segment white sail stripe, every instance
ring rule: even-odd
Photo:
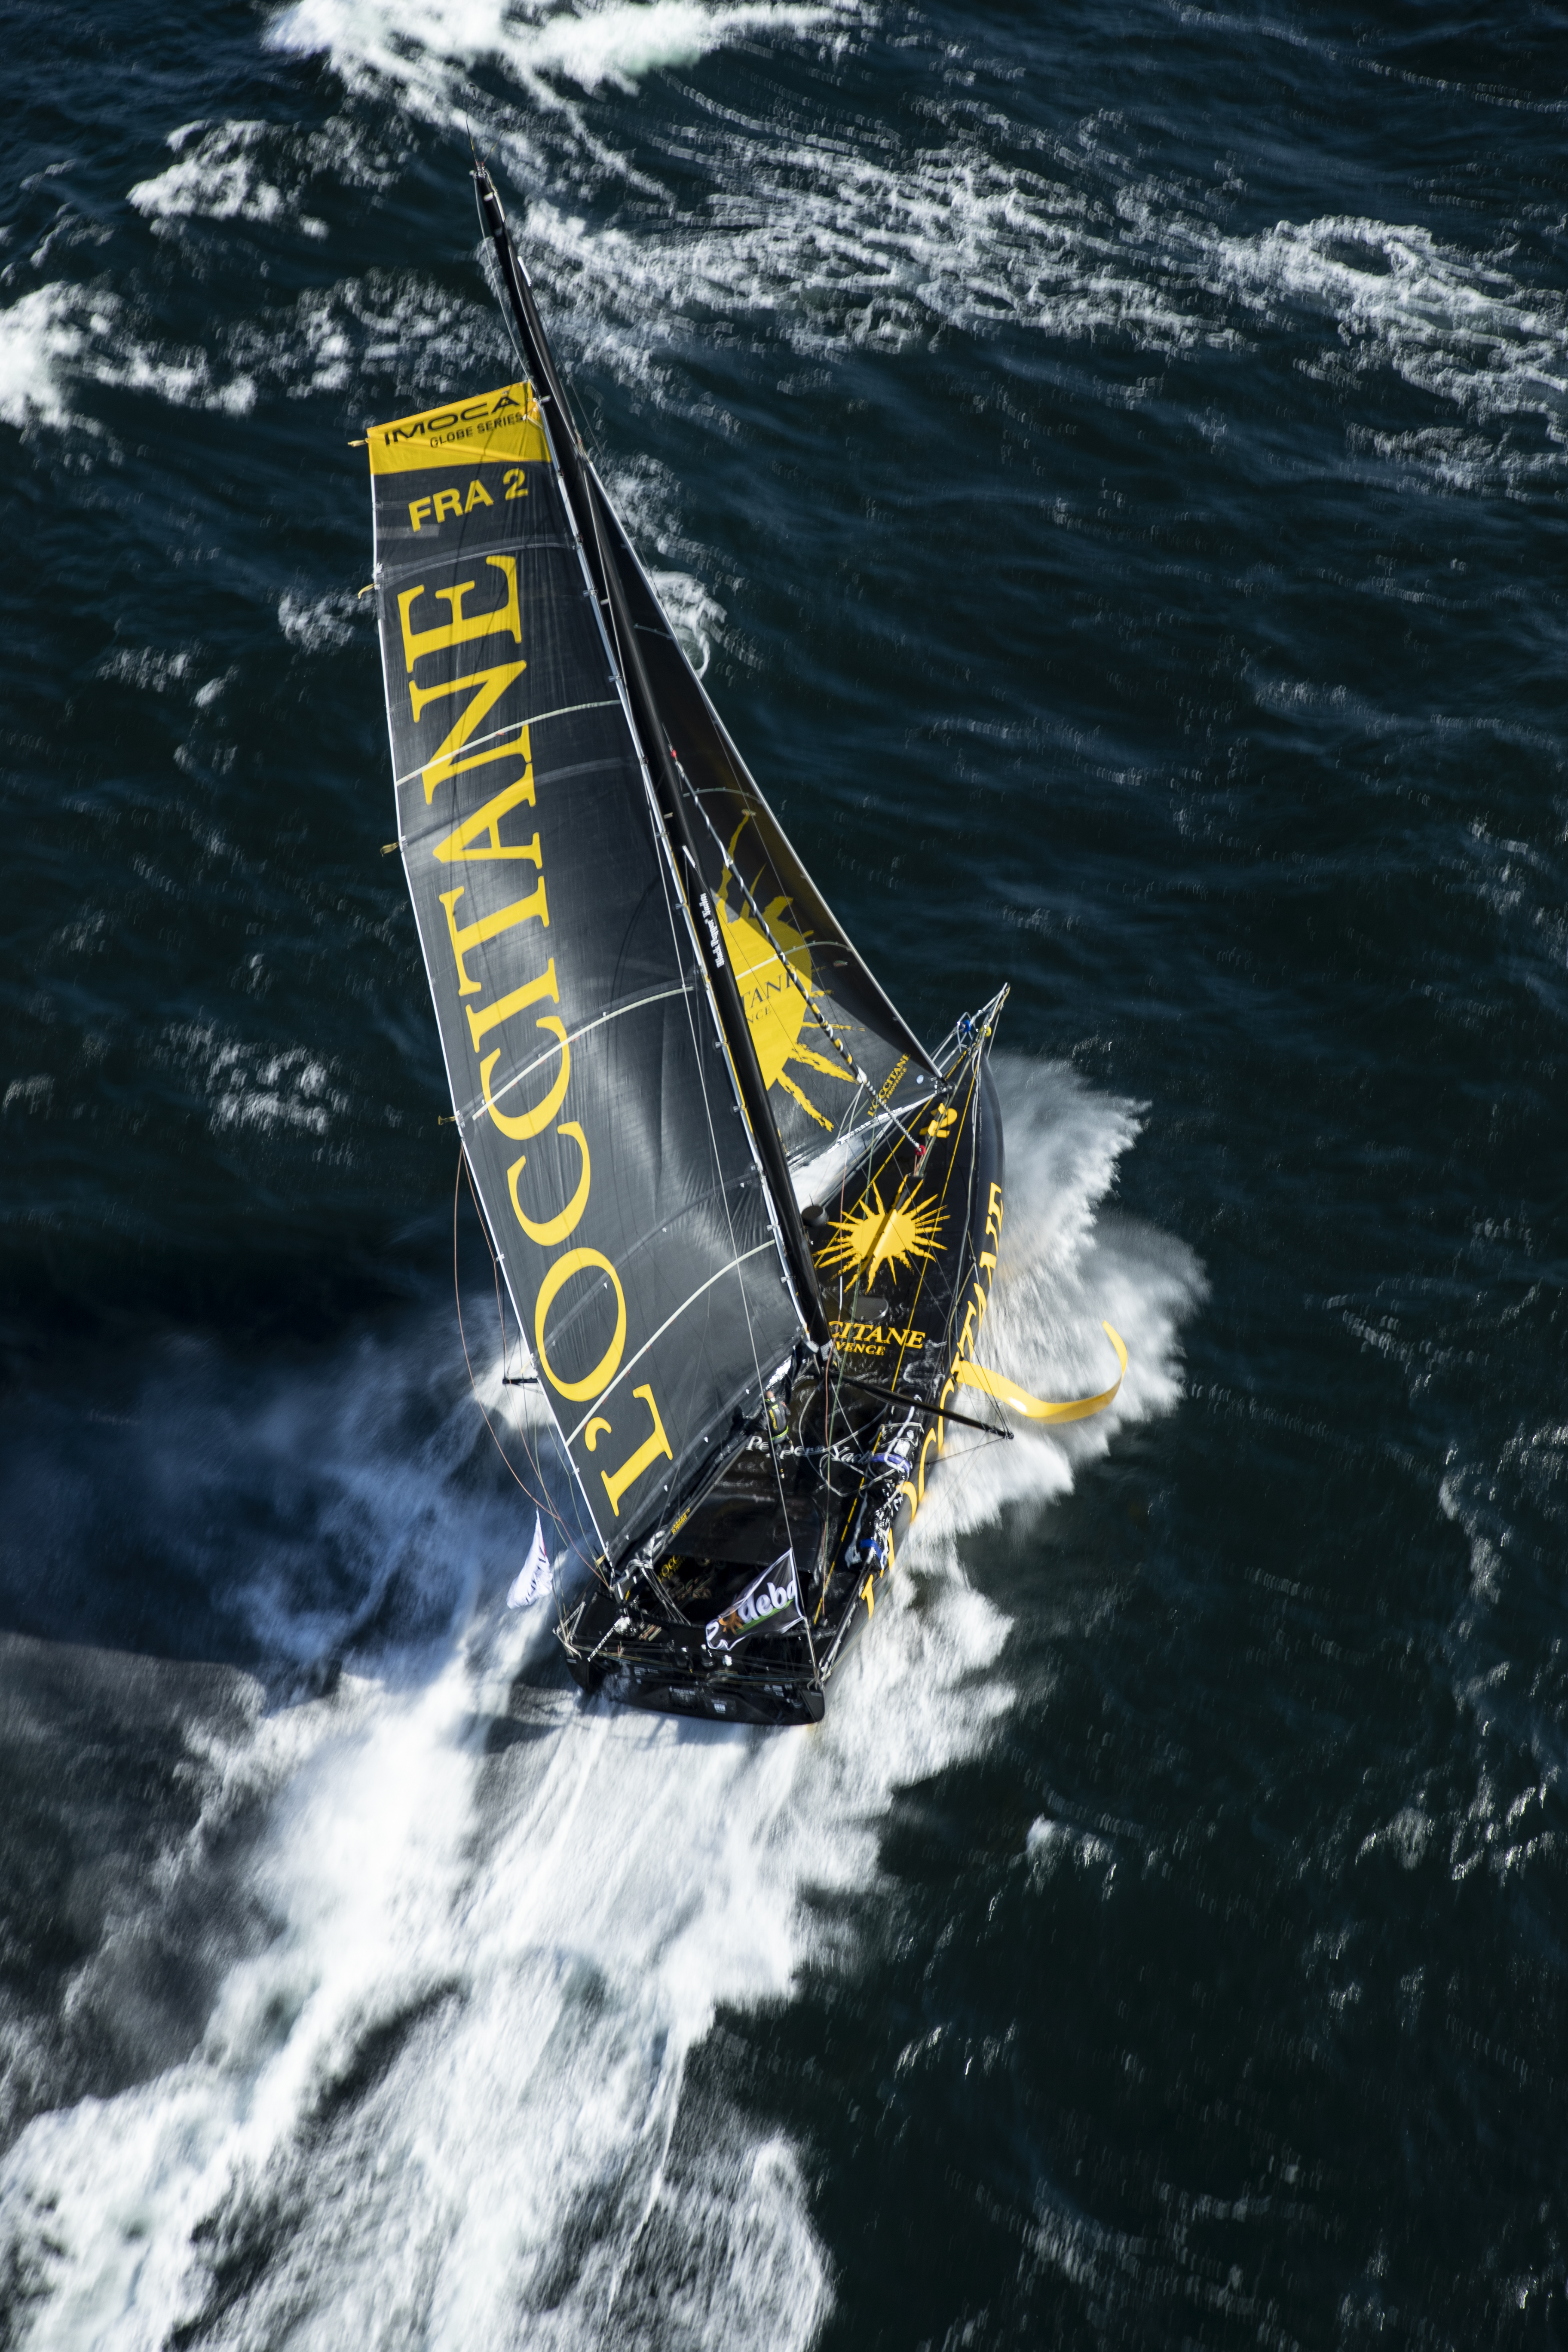
[[[496,741],[508,735],[519,735],[560,716],[572,715],[582,711],[616,706],[617,698],[612,698],[569,706],[563,706],[533,718],[513,722],[469,740],[463,747],[466,751]],[[399,790],[424,774],[422,765],[401,776],[395,776],[395,790]]]
[[[574,1429],[568,1433],[566,1443],[570,1447],[606,1400],[667,1332],[690,1307],[726,1275],[736,1272],[752,1258],[772,1253],[776,1246],[771,1233],[768,1240],[726,1263],[707,1278],[648,1338],[628,1364],[624,1365]]]
[[[614,1020],[656,1003],[690,993],[689,986],[679,986],[653,992],[612,1007],[568,1034],[566,1045],[567,1051],[594,1031]],[[563,1048],[554,1041],[532,1061],[506,1080],[492,1095],[491,1101],[496,1103],[557,1055]],[[458,1118],[469,1118],[477,1125],[485,1109],[482,1097]]]

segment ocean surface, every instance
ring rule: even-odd
[[[0,2347],[566,2348],[1568,2347],[1568,10],[1556,4],[829,0],[300,0],[290,6],[16,1],[5,16],[6,135],[0,161],[0,748],[5,819],[0,961]],[[722,711],[837,908],[909,1017],[932,1037],[1003,981],[1009,1208],[985,1360],[1048,1395],[1101,1383],[1108,1316],[1131,1353],[1110,1413],[956,1459],[816,1732],[771,1734],[641,1717],[581,1700],[539,1611],[502,1606],[533,1528],[470,1393],[453,1305],[455,1142],[395,830],[370,578],[364,425],[510,376],[466,175],[469,131],[491,159],[602,462]],[[466,1206],[455,1244],[478,1391],[518,1443],[542,1444],[502,1375],[488,1264]]]

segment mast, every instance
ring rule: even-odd
[[[620,576],[605,548],[613,526],[582,446],[527,277],[511,243],[503,211],[485,165],[476,158],[473,173],[484,229],[494,246],[500,274],[555,453],[563,492],[576,510],[584,552],[620,660],[637,734],[649,770],[721,1027],[803,1318],[816,1348],[829,1346],[831,1338],[784,1152],[772,1115],[746,1016],[694,842],[667,730],[662,723]]]

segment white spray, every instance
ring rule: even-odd
[[[1034,1387],[1066,1393],[1097,1360],[1102,1312],[1127,1336],[1132,1369],[1103,1422],[984,1450],[951,1465],[816,1731],[770,1734],[585,1706],[548,1658],[541,1611],[510,1615],[472,1555],[496,1542],[495,1507],[465,1501],[437,1444],[421,1464],[344,1463],[344,1509],[363,1515],[385,1470],[384,1544],[406,1561],[411,1541],[458,1559],[447,1638],[195,1755],[212,1821],[259,1789],[269,1808],[248,1891],[273,1928],[226,1976],[189,2059],[134,2089],[36,2119],[0,2168],[0,2263],[28,2285],[28,2346],[158,2347],[182,2323],[241,2346],[695,2344],[805,2346],[831,2304],[796,2151],[727,2107],[679,2137],[686,2058],[718,2008],[786,1997],[814,1931],[803,1895],[875,1884],[879,1830],[896,1789],[979,1750],[1013,1697],[1002,1664],[1007,1624],[960,1568],[956,1545],[1007,1500],[1046,1503],[1121,1426],[1174,1400],[1176,1324],[1202,1286],[1187,1253],[1100,1209],[1138,1121],[1062,1070],[1002,1061],[1008,1140],[1008,1222],[983,1355]],[[199,1868],[200,1836],[167,1860],[167,1875]],[[278,1636],[280,1585],[254,1584]],[[818,1958],[853,1970],[853,1948]]]

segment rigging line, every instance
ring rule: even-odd
[[[894,1109],[871,1094],[869,1110],[858,1128],[855,1124],[862,1087],[858,1087],[837,1129],[833,1141],[795,1172],[803,1173],[837,1154],[839,1177],[870,1156],[887,1138],[891,1129],[914,1149],[924,1151],[919,1132],[911,1132]],[[915,1107],[911,1115],[921,1118],[937,1113],[945,1106],[945,1097],[940,1091]]]
[[[500,1439],[479,1396],[468,1349],[462,1318],[458,1261],[458,1211],[467,1156],[460,1144],[454,1187],[453,1244],[454,1287],[458,1329],[473,1395],[497,1449],[513,1478],[529,1500],[535,1500],[537,1511],[541,1507],[515,1469]],[[565,1531],[557,1513],[547,1499],[542,1507],[549,1511],[563,1536]]]
[[[763,1422],[768,1433],[771,1463],[773,1471],[784,1528],[793,1563],[795,1557],[794,1535],[781,1472],[779,1466],[764,1376],[762,1370],[750,1303],[743,1277],[738,1277],[738,1286],[763,1412]],[[689,1022],[715,1165],[721,1170],[722,1161],[719,1154],[703,1060],[695,1033],[695,1020],[689,996],[687,1002]],[[721,1185],[721,1192],[731,1244],[732,1261],[738,1269],[741,1260],[730,1203],[728,1188]],[[596,548],[607,579],[607,562],[601,532],[598,500],[591,496],[589,501]],[[757,1171],[770,1213],[770,1224],[773,1227],[776,1247],[781,1237],[777,1234],[777,1223],[765,1179],[760,1167]],[[661,822],[659,829],[669,853],[669,878],[680,888],[679,874],[674,866],[673,846],[669,842],[668,830]],[[616,649],[625,667],[618,619],[612,601],[610,604],[610,618],[616,639]],[[806,1628],[807,1647],[815,1674],[816,1662],[808,1622]],[[797,1605],[799,1593],[798,1566],[795,1570]],[[689,905],[686,908],[688,927],[691,926]],[[721,1019],[718,1024],[721,1043],[724,1037]],[[716,1018],[718,1013],[717,1001],[712,1000],[712,1009]],[[666,887],[667,919],[669,914],[667,882]],[[666,870],[661,860],[660,875]],[[685,902],[686,893],[681,890],[681,898]]]
[[[489,1226],[474,1184],[472,1171],[464,1156],[464,1169],[478,1224],[492,1265],[492,1277],[495,1285],[503,1357],[503,1384],[511,1384],[507,1369],[510,1359],[500,1282],[500,1259],[490,1240]],[[531,1470],[543,1496],[548,1497],[551,1490],[541,1462],[531,1442],[525,1426],[517,1431]],[[547,1498],[543,1507],[549,1510],[563,1540],[568,1538],[564,1522]],[[522,1343],[520,1324],[520,1348]]]
[[[492,1255],[492,1274],[498,1314],[498,1325],[502,1350],[503,1370],[503,1384],[510,1384],[510,1345],[501,1302],[499,1263]]]
[[[729,1187],[722,1182],[723,1159],[719,1150],[704,1059],[697,1034],[695,1015],[689,991],[682,989],[681,992],[686,1007],[694,1056],[709,1132],[712,1163],[721,1177],[719,1190],[730,1238],[732,1265],[738,1270],[742,1262],[729,1201]],[[674,870],[673,846],[669,842],[667,829],[661,820],[658,824],[659,835],[665,845],[667,857],[658,861],[662,892],[665,898],[667,918],[671,923],[672,932],[677,929],[669,901],[669,886],[673,881],[679,889],[679,878]],[[738,1283],[747,1328],[748,1342],[760,1391],[763,1389],[764,1383],[744,1279],[741,1278]],[[597,501],[591,497],[588,501],[596,550],[603,568],[608,566],[601,531]],[[615,650],[625,667],[625,658],[620,641],[619,622],[612,601],[609,606],[610,624],[615,636]],[[639,1353],[644,1353],[676,1318],[671,1316]],[[717,1021],[717,1007],[712,1002],[710,989],[708,994],[722,1042],[722,1024]],[[685,908],[686,922],[689,933],[692,928],[689,908]],[[716,1275],[702,1288],[707,1289],[720,1277]],[[680,1314],[693,1300],[688,1300],[676,1313]],[[701,961],[699,954],[698,968],[701,971]],[[754,1251],[745,1255],[752,1255],[761,1254]],[[787,1509],[785,1515],[786,1530],[788,1525]],[[766,1188],[764,1181],[763,1188],[765,1197]]]
[[[679,940],[683,924],[697,973],[706,978],[700,945],[696,936],[694,920],[675,869],[673,847],[655,795],[651,771],[633,717],[626,682],[628,667],[620,636],[619,618],[613,596],[601,597],[588,570],[585,547],[565,488],[558,471],[558,487],[577,541],[579,560],[590,587],[605,651],[620,666],[616,681],[620,700],[643,776],[656,835],[663,853],[656,861],[672,938]],[[723,1181],[724,1160],[719,1150],[705,1064],[690,990],[683,988],[681,992],[710,1140],[711,1164],[721,1178],[720,1187],[732,1251],[731,1265],[739,1271],[741,1257],[726,1187]],[[603,541],[597,501],[589,490],[586,503],[603,579],[608,583],[609,574]],[[787,1279],[788,1264],[772,1199],[759,1163],[758,1171],[772,1232],[772,1244],[784,1259]],[[741,1295],[754,1371],[761,1390],[763,1379],[744,1279],[741,1283]],[[721,1049],[728,1055],[728,1047],[710,982],[707,991],[710,1014],[714,1020]],[[680,915],[679,919],[669,901],[672,885],[679,895]],[[614,644],[605,626],[605,609],[615,634]],[[757,1149],[753,1139],[752,1154],[754,1165],[758,1163]],[[564,420],[570,431],[570,418],[563,416]]]
[[[605,562],[600,526],[620,528],[606,493],[591,467],[585,476],[607,600],[616,627],[616,640],[638,703],[638,727],[646,727],[649,790],[658,777],[658,814],[673,857],[677,849],[693,864],[701,925],[686,898],[684,876],[675,877],[713,1003],[737,1097],[800,1322],[815,1344],[825,1344],[827,1337],[816,1272],[796,1204],[784,1148],[770,1108],[749,1020],[705,883],[692,852],[688,799],[676,771],[676,757],[636,640],[618,564]]]
[[[814,1001],[810,991],[799,977],[770,928],[765,916],[718,832],[679,761],[676,765],[729,873],[732,873],[749,907],[792,984],[804,998],[809,1013],[824,1033],[836,1054],[875,1102],[878,1098],[867,1074],[850,1055]],[[918,1141],[889,1103],[882,1106],[889,1119],[912,1145]],[[754,821],[754,813],[748,810],[748,821]]]
[[[498,1314],[498,1325],[502,1353],[503,1384],[510,1384],[510,1345],[502,1306],[499,1260],[480,1217],[481,1229],[490,1260]],[[475,1196],[471,1171],[467,1171],[470,1196]],[[478,1211],[477,1197],[474,1204]]]
[[[824,1322],[819,1303],[814,1319],[811,1310],[816,1299],[813,1268],[798,1223],[794,1229],[784,1222],[794,1206],[793,1198],[774,1203],[764,1163],[768,1157],[761,1136],[752,1134],[750,1139],[775,1244],[784,1262],[784,1273],[793,1293],[801,1286],[793,1260],[797,1252],[791,1247],[792,1236],[798,1244],[798,1252],[804,1258],[805,1290],[795,1301],[797,1316],[809,1330]],[[487,177],[481,185],[481,172],[476,167],[475,176],[476,194],[479,201],[481,223],[496,246],[498,261],[514,310],[518,310],[520,329],[525,325],[524,311],[531,313],[531,300],[524,298],[514,282],[521,273],[503,219]],[[616,575],[605,557],[601,529],[596,481],[589,468],[589,485],[586,490],[586,504],[593,525],[595,546],[605,592],[603,602],[607,607],[616,635],[615,656],[618,657],[620,672],[617,681],[629,719],[632,716],[626,681],[633,675],[633,666],[627,657],[627,648],[621,642],[620,614],[613,590]],[[696,936],[694,919],[673,865],[673,846],[667,824],[656,803],[654,811],[658,833],[670,868],[664,882],[668,919],[672,914],[668,903],[669,886],[674,884],[680,896],[691,948],[696,953],[699,970],[707,976],[700,941]],[[575,427],[540,330],[540,362],[552,407],[557,411],[567,436],[579,452],[583,451],[582,439]],[[694,1010],[687,998],[687,1013],[715,1165],[722,1170],[723,1162],[718,1152],[703,1058],[696,1035]],[[710,1005],[718,1025],[721,1045],[732,1066],[747,1040],[738,1039],[732,1045],[728,1036],[713,982],[709,978]],[[761,1388],[763,1379],[750,1306],[742,1280],[742,1299],[754,1369]],[[742,1066],[731,1068],[740,1106],[751,1125],[746,1101],[747,1089],[742,1081]],[[780,1163],[775,1178],[788,1187],[788,1178],[774,1129],[769,1139]],[[727,1191],[724,1196],[726,1221],[730,1227],[734,1260],[739,1260]],[[645,752],[642,762],[648,796],[653,798],[653,781]],[[572,514],[570,499],[564,499],[578,543],[580,554],[584,554],[581,533]],[[643,681],[642,699],[649,700],[638,655],[635,675]],[[525,339],[531,346],[536,322],[531,315],[525,320],[529,331]],[[764,1097],[759,1089],[759,1117],[769,1117]],[[599,610],[601,598],[595,593],[595,614],[603,630],[603,613]],[[488,215],[484,200],[488,196],[496,219],[492,222]],[[657,727],[658,723],[657,708],[650,706],[648,716]],[[745,1018],[736,993],[736,1012],[742,1022]],[[635,723],[632,729],[634,741],[640,743]],[[574,461],[570,469],[575,475],[580,471]],[[596,590],[597,584],[590,580],[590,587]],[[664,861],[661,861],[661,877],[664,874]],[[680,816],[679,801],[675,812]],[[584,467],[588,465],[584,452]],[[611,650],[606,635],[606,650]]]
[[[808,883],[812,879],[792,847],[755,782],[745,772],[743,761],[737,769],[739,756],[698,675],[688,661],[687,666],[699,694],[713,721],[718,749],[728,771],[733,791],[755,821],[760,810],[765,815],[783,845],[793,858]],[[874,996],[879,996],[898,1028],[901,1029],[927,1069],[935,1075],[935,1062],[879,985],[851,940],[818,895],[829,924],[838,931],[840,941],[869,983]],[[671,626],[650,581],[643,575],[656,612],[664,622],[664,633],[676,646],[678,656],[684,659]],[[638,561],[623,529],[622,534],[635,562]]]
[[[891,1123],[907,1142],[918,1150],[921,1149],[918,1136],[912,1132],[889,1101],[882,1104],[881,1108]],[[872,1095],[873,1101],[880,1100],[879,1097]]]
[[[874,1107],[876,1100],[875,1094],[871,1092],[868,1079],[862,1079],[858,1085],[836,1132],[834,1145],[826,1148],[842,1152],[854,1139],[854,1125],[862,1094],[867,1094]],[[874,1108],[868,1124],[874,1139],[876,1118]]]
[[[618,689],[617,700],[623,712],[643,779],[656,836],[664,854],[656,859],[673,940],[681,937],[681,924],[669,903],[670,884],[675,880],[672,852],[666,829],[658,811],[646,754],[633,716],[626,684],[626,666],[624,647],[620,645],[618,621],[613,598],[602,597],[589,570],[586,547],[568,492],[564,474],[557,459],[556,484],[576,546],[579,563],[587,584],[605,649],[613,663],[619,662],[619,671],[611,670]],[[721,1158],[719,1154],[701,1045],[699,1040],[689,986],[683,986],[679,992],[684,1003],[697,1074],[703,1098],[706,1121],[709,1129],[712,1164],[721,1176],[720,1191],[723,1194]],[[592,495],[587,496],[586,504],[603,575],[607,580],[597,509]],[[689,910],[681,903],[689,950],[697,973],[702,973],[702,960]],[[559,404],[562,421],[569,436],[575,432],[563,398]],[[739,1255],[725,1195],[726,1219],[730,1222],[733,1260],[738,1265]],[[614,644],[604,622],[606,608],[616,635]],[[600,1548],[607,1569],[609,1563],[608,1546],[601,1539]],[[710,1006],[717,1024],[717,1007],[712,1003],[710,988]],[[756,1363],[754,1335],[752,1339],[752,1353]],[[744,1283],[741,1292],[745,1304]],[[567,1442],[570,1459],[570,1437]],[[646,1345],[639,1356],[647,1352]]]

